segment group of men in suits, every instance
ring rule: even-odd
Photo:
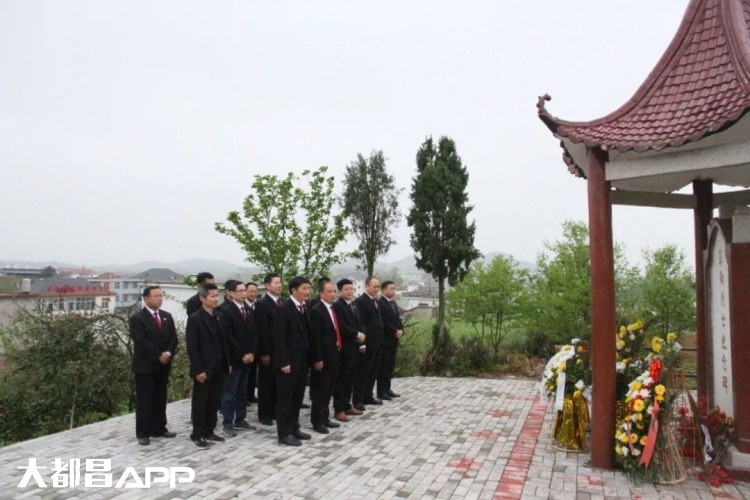
[[[324,434],[341,425],[330,419],[330,405],[333,398],[334,419],[344,423],[366,411],[365,405],[382,405],[384,401],[399,397],[391,388],[397,346],[404,329],[394,300],[395,286],[391,281],[384,282],[381,296],[379,280],[370,276],[365,282],[365,292],[355,299],[353,283],[345,278],[334,285],[329,278],[321,278],[317,284],[318,299],[310,300],[313,285],[304,277],[295,277],[288,284],[289,299],[282,300],[282,282],[277,274],[269,274],[264,280],[266,294],[258,300],[258,285],[231,280],[225,284],[225,300],[219,305],[219,290],[210,272],[198,274],[199,290],[187,303],[188,317],[186,339],[193,389],[191,410],[193,429],[190,437],[197,447],[205,449],[212,443],[226,440],[215,433],[220,408],[223,419],[221,433],[232,438],[240,431],[256,429],[246,421],[248,402],[258,401],[258,421],[263,425],[276,425],[279,445],[298,446],[312,436],[301,431],[299,416],[308,382],[312,402],[310,416],[313,431]],[[160,309],[163,298],[159,287],[149,287],[143,294],[146,307],[131,318],[131,336],[136,347],[133,364],[137,390],[136,434],[140,444],[148,444],[150,437],[175,437],[166,428],[166,388],[171,360],[177,348],[176,335],[171,316]]]

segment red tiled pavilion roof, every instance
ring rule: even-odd
[[[631,99],[616,111],[602,118],[588,122],[572,122],[555,118],[545,108],[545,102],[550,100],[549,95],[541,96],[537,105],[540,118],[557,137],[592,147],[605,145],[608,149],[641,152],[682,145],[726,129],[742,117],[750,108],[750,0],[691,0],[676,35],[656,66]],[[567,150],[563,155],[572,172],[577,170]]]

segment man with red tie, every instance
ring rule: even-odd
[[[277,312],[282,303],[281,297],[282,287],[281,277],[277,274],[267,274],[264,279],[264,284],[266,292],[262,298],[256,301],[255,319],[258,327],[258,376],[257,380],[258,388],[258,420],[263,425],[272,426],[276,413],[276,373],[273,366],[275,321]]]
[[[136,436],[140,445],[149,445],[151,437],[173,438],[176,434],[167,430],[166,410],[168,381],[172,360],[177,348],[177,337],[174,322],[170,314],[160,309],[163,302],[163,294],[158,286],[147,286],[143,292],[144,308],[129,318],[129,331],[134,347],[132,370],[135,375],[136,397]]]
[[[311,330],[311,364],[313,368],[310,378],[310,391],[312,400],[311,415],[311,421],[314,431],[323,434],[329,434],[328,428],[336,428],[340,425],[331,421],[329,410],[333,385],[338,369],[340,353],[343,346],[343,342],[341,328],[336,311],[333,307],[336,293],[336,289],[333,283],[329,281],[319,283],[319,302],[310,309],[309,315]]]

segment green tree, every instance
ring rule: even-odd
[[[387,170],[385,158],[382,151],[373,151],[367,159],[358,153],[357,159],[347,166],[344,182],[344,190],[340,202],[344,217],[348,220],[348,225],[360,244],[352,256],[361,260],[368,276],[373,276],[376,259],[388,253],[395,241],[392,236],[392,229],[398,225],[401,215],[398,205],[398,197],[402,190],[395,187],[394,178]]]
[[[465,279],[448,292],[447,299],[448,315],[451,319],[465,322],[471,325],[483,340],[489,340],[496,354],[511,325],[521,319],[524,309],[528,271],[519,269],[514,257],[498,255],[488,264],[478,260],[473,264]]]
[[[695,331],[695,279],[692,268],[688,265],[685,253],[672,244],[668,244],[663,247],[653,250],[647,248],[643,252],[645,263],[645,270],[641,287],[641,315],[650,333],[665,337],[669,332],[683,333]]]
[[[526,316],[531,329],[547,333],[555,342],[568,342],[573,338],[590,338],[591,305],[591,276],[588,225],[579,221],[567,221],[562,224],[563,231],[562,238],[554,242],[544,241],[544,250],[537,256],[536,269],[532,276],[530,299]],[[626,286],[632,283],[632,270],[628,265],[621,245],[616,244],[614,249],[615,257],[615,271],[616,297],[622,296]]]
[[[340,215],[334,215],[332,210],[335,199],[333,195],[333,177],[326,177],[327,167],[321,167],[314,171],[305,170],[299,178],[290,172],[284,179],[273,175],[257,175],[252,185],[252,193],[246,197],[243,203],[242,213],[233,210],[227,217],[228,224],[220,223],[214,224],[217,232],[231,236],[238,241],[247,255],[246,261],[259,265],[261,272],[253,276],[256,281],[268,273],[276,273],[286,280],[301,272],[313,281],[329,271],[330,267],[342,261],[347,254],[336,252],[336,247],[345,239],[347,232]],[[304,224],[298,223],[298,217],[303,219]]]
[[[396,289],[400,289],[403,285],[404,280],[400,270],[396,267],[392,267],[390,270],[383,272],[379,272],[378,275],[381,283],[386,280],[393,281],[396,287]]]
[[[474,246],[476,227],[474,220],[470,224],[467,219],[473,207],[468,204],[468,195],[466,191],[469,175],[457,153],[454,140],[442,136],[436,145],[430,136],[421,146],[416,155],[417,173],[413,179],[410,197],[413,205],[407,218],[408,225],[414,229],[409,241],[415,253],[417,267],[433,276],[438,282],[438,315],[436,348],[446,344],[445,319],[445,283],[454,286],[464,278],[472,262],[482,255]]]
[[[57,271],[54,267],[50,266],[46,266],[46,267],[42,269],[41,273],[39,275],[40,278],[49,278],[55,276],[57,273]]]
[[[1,332],[4,355],[4,366],[0,373],[0,442],[9,443],[64,430],[114,416],[127,410],[133,400],[134,386],[130,370],[132,348],[127,334],[125,314],[101,315],[67,314],[57,315],[38,311],[21,311],[15,323]]]

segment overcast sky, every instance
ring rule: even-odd
[[[550,112],[565,119],[586,120],[601,117],[623,104],[647,76],[675,33],[688,0],[608,2],[599,0],[458,2],[443,0],[361,2],[341,1],[214,2],[196,1],[5,1],[0,9],[0,259],[57,260],[89,265],[208,258],[240,263],[245,257],[236,241],[212,229],[249,194],[253,175],[299,171],[327,164],[337,177],[357,154],[383,148],[403,193],[402,206],[406,212],[416,150],[427,135],[451,135],[470,173],[469,194],[477,224],[477,246],[482,252],[501,251],[531,262],[546,239],[557,239],[564,219],[587,220],[586,182],[567,173],[557,142],[536,115],[537,95],[551,93]],[[678,243],[693,258],[692,211],[614,207],[614,237],[627,244],[630,261],[639,261],[642,247]],[[405,220],[396,233],[398,242],[389,259],[411,254]]]

